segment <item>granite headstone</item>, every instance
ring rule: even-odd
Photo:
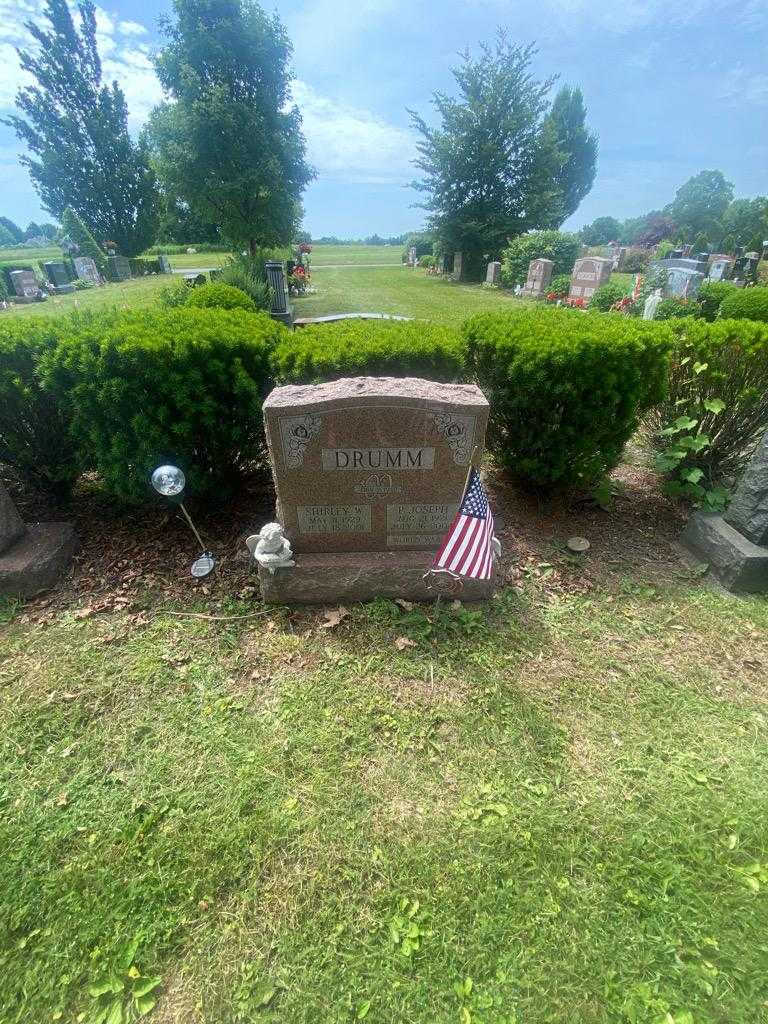
[[[83,280],[95,285],[101,284],[101,278],[95,261],[90,257],[74,257],[73,262],[78,279]]]
[[[554,261],[543,258],[533,260],[529,263],[527,279],[521,293],[526,297],[539,298],[544,296],[549,288],[554,266]]]
[[[499,286],[501,279],[501,263],[497,261],[488,262],[486,276],[486,284],[495,287]]]
[[[110,279],[119,282],[125,281],[131,278],[130,262],[127,258],[121,255],[115,255],[107,257]]]
[[[298,567],[261,579],[265,599],[307,601],[358,599],[375,596],[430,597],[423,578],[458,508],[473,451],[476,464],[482,455],[489,410],[487,401],[477,386],[437,383],[414,378],[351,378],[323,384],[277,387],[267,398],[263,407],[267,439],[277,495],[277,516],[296,555]],[[470,580],[468,592],[483,597],[489,585]]]
[[[607,283],[610,278],[613,267],[612,259],[603,257],[584,257],[576,260],[572,272],[569,293],[569,298],[578,298],[589,299],[599,287]]]

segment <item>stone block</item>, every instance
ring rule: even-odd
[[[435,554],[425,551],[367,551],[361,552],[308,553],[296,555],[296,567],[279,569],[273,574],[263,567],[258,568],[263,601],[273,604],[332,604],[367,601],[380,597],[425,601],[435,600],[438,596],[469,602],[486,600],[493,594],[494,580],[465,580],[458,582],[443,574],[424,578],[432,563]]]
[[[22,537],[25,532],[26,528],[10,496],[1,483],[0,486],[0,555]]]
[[[68,523],[45,523],[29,527],[14,544],[0,554],[0,595],[24,599],[51,588],[68,565],[77,547],[75,529]]]
[[[709,565],[713,575],[731,591],[759,593],[768,591],[768,547],[755,544],[727,522],[722,516],[697,512],[690,519],[681,538],[681,543],[698,558]]]

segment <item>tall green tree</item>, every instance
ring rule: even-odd
[[[2,216],[4,217],[0,217],[0,225],[9,231],[15,243],[19,243],[23,241],[24,237],[24,232],[19,225],[9,218]]]
[[[98,239],[114,240],[125,255],[134,256],[153,242],[158,225],[158,193],[145,144],[132,142],[127,125],[128,113],[124,95],[117,83],[104,84],[96,39],[95,4],[90,0],[79,2],[80,27],[76,29],[67,0],[46,0],[41,24],[25,23],[37,45],[33,50],[19,50],[21,67],[35,78],[35,84],[19,90],[16,101],[19,113],[6,119],[26,146],[29,154],[21,157],[46,210],[59,220],[68,206],[75,210]]]
[[[537,80],[531,70],[535,47],[513,45],[501,31],[493,46],[482,45],[478,59],[465,52],[458,67],[451,70],[459,91],[456,98],[437,91],[431,99],[440,123],[433,127],[415,111],[409,111],[413,125],[420,136],[416,166],[424,176],[412,186],[426,196],[421,206],[429,212],[429,226],[439,237],[441,246],[475,254],[499,255],[508,239],[532,229],[560,224],[583,187],[584,157],[579,155],[579,170],[571,179],[567,171],[566,147],[577,144],[576,104],[566,103],[565,94],[559,103],[557,118],[548,117],[548,94],[555,79]]]
[[[557,227],[576,211],[582,200],[591,190],[596,174],[598,146],[597,136],[586,128],[586,109],[580,89],[564,86],[558,91],[544,123],[544,132],[551,132],[554,149],[552,155],[554,180],[559,192],[560,209],[553,216],[552,227]]]
[[[618,240],[622,226],[618,220],[611,216],[604,216],[598,218],[590,224],[584,226],[579,232],[579,236],[584,245],[595,246]]]
[[[722,233],[717,245],[729,251],[741,246],[747,250],[761,252],[764,240],[768,238],[768,198],[760,195],[751,199],[736,199],[726,209],[721,221]]]
[[[163,23],[168,42],[156,60],[157,75],[172,99],[154,110],[147,130],[165,191],[190,207],[201,221],[218,225],[223,235],[236,245],[248,244],[252,253],[259,247],[289,243],[301,219],[300,195],[314,174],[306,163],[300,112],[289,104],[291,44],[277,15],[268,16],[254,0],[173,0],[174,18]]]
[[[722,219],[734,195],[733,184],[725,179],[724,175],[718,170],[704,170],[689,179],[678,189],[674,200],[664,212],[669,214],[677,227],[679,234],[685,241],[697,244],[711,244],[717,241],[722,233]]]

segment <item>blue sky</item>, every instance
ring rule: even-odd
[[[582,87],[590,123],[601,139],[595,187],[566,226],[575,228],[601,215],[633,216],[664,205],[686,178],[704,168],[720,168],[734,184],[739,197],[768,193],[768,6],[767,0],[624,0],[608,5],[589,0],[439,0],[295,0],[278,8],[294,44],[294,96],[302,110],[310,157],[319,175],[305,195],[306,227],[315,235],[395,234],[421,225],[416,194],[404,186],[413,176],[414,141],[405,107],[430,116],[430,95],[435,89],[452,90],[451,67],[461,49],[492,38],[498,25],[506,28],[514,42],[538,44],[535,71],[542,77],[558,73],[561,82]],[[99,13],[101,51],[107,74],[120,80],[128,99],[134,130],[162,96],[148,57],[158,43],[157,18],[169,5],[155,1],[103,0]],[[0,112],[10,110],[21,76],[13,47],[24,40],[23,19],[38,17],[43,0],[0,0]],[[12,130],[0,125],[0,212],[23,224],[44,217],[28,178],[17,162],[17,146]]]

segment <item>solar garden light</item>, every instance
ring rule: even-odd
[[[190,571],[192,576],[196,578],[205,578],[214,570],[216,562],[213,553],[206,549],[201,537],[190,516],[183,502],[183,494],[186,482],[185,473],[179,468],[172,465],[161,465],[154,470],[151,479],[152,486],[159,494],[167,498],[173,503],[178,505],[202,550],[202,554],[192,564]]]

